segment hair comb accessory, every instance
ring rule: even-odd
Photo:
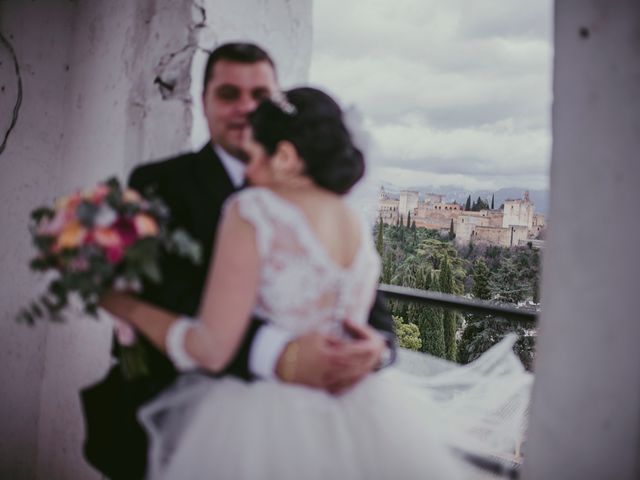
[[[297,114],[297,109],[287,98],[285,94],[281,91],[278,91],[270,97],[271,102],[275,105],[284,113],[289,116],[293,116]]]

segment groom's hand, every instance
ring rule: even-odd
[[[384,337],[369,325],[361,325],[347,320],[343,324],[346,332],[351,336],[352,340],[339,348],[338,360],[341,364],[341,368],[333,370],[329,376],[326,389],[331,393],[338,395],[353,387],[379,366],[383,353],[388,347]]]
[[[287,344],[279,358],[276,367],[276,375],[283,381],[288,383],[299,384],[321,389],[327,389],[330,381],[337,370],[341,369],[343,360],[340,349],[346,342],[335,335],[319,332],[310,332],[295,339]]]
[[[346,321],[345,328],[352,338],[346,341],[334,335],[318,332],[312,332],[299,337],[288,344],[280,356],[276,368],[276,375],[285,382],[305,385],[326,390],[335,394],[339,394],[351,388],[375,369],[379,363],[383,353],[387,347],[385,340],[376,330],[366,325],[359,325]]]

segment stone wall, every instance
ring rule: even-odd
[[[286,86],[305,81],[311,46],[311,0],[240,0],[235,2],[171,0],[124,0],[71,2],[67,0],[0,1],[0,32],[13,46],[20,70],[16,75],[10,51],[0,44],[0,129],[7,130],[18,95],[18,78],[22,83],[22,97],[17,122],[0,157],[3,173],[0,177],[2,287],[0,291],[0,363],[2,434],[0,438],[0,478],[90,479],[99,477],[80,456],[83,428],[77,391],[100,378],[109,365],[110,327],[106,321],[94,321],[75,314],[66,325],[40,324],[31,329],[12,320],[17,311],[44,286],[26,267],[32,251],[28,243],[27,222],[29,210],[40,204],[51,202],[57,196],[114,174],[123,179],[134,165],[202,145],[207,131],[200,113],[201,78],[205,51],[228,39],[254,39],[272,52],[280,67],[280,78]]]

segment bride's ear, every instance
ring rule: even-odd
[[[299,174],[303,172],[304,168],[304,164],[295,147],[291,142],[284,140],[278,143],[272,159],[273,165],[276,170],[283,173],[292,174]]]

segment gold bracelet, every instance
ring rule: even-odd
[[[286,346],[283,356],[283,360],[284,364],[282,370],[282,380],[286,382],[291,382],[294,378],[296,372],[296,368],[297,360],[299,350],[299,346],[296,342],[291,342]]]

